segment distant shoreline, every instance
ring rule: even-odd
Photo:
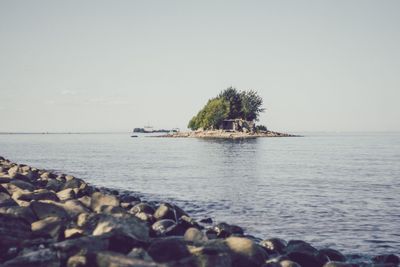
[[[253,133],[253,132],[228,131],[218,130],[208,130],[206,131],[179,132],[178,133],[162,135],[156,137],[173,138],[209,138],[232,139],[247,139],[263,137],[302,137],[301,135],[297,135],[285,133],[276,132],[272,131],[258,132]]]

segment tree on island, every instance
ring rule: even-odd
[[[220,129],[223,121],[233,119],[240,119],[248,121],[258,121],[259,114],[266,109],[262,108],[263,100],[256,91],[252,90],[244,91],[239,91],[233,87],[229,87],[221,92],[217,97],[210,99],[204,107],[189,121],[188,128],[195,130],[200,128],[207,129]]]

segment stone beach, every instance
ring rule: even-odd
[[[142,200],[133,193],[95,187],[76,177],[14,163],[0,156],[0,266],[219,266],[310,267],[336,267],[359,266],[382,267],[399,266],[399,257],[393,254],[379,255],[367,260],[359,262],[332,248],[317,249],[310,244],[300,240],[292,240],[288,241],[268,236],[263,239],[247,235],[241,226],[224,223],[215,223],[209,218],[196,221],[182,209],[172,203],[156,203]],[[192,137],[190,136],[172,136],[176,137]]]

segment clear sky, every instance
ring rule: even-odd
[[[0,0],[0,132],[9,131],[126,131],[149,124],[159,128],[186,127],[188,120],[211,98],[227,87],[233,86],[239,89],[256,89],[264,99],[267,112],[261,116],[261,122],[275,131],[400,131],[400,1],[336,0],[294,1],[150,1],[88,1],[74,0],[62,1]]]

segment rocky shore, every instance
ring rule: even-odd
[[[26,165],[13,163],[0,156],[0,266],[111,266],[115,267],[124,266],[227,266],[299,267],[337,267],[360,266],[380,267],[399,266],[399,257],[395,255],[379,255],[364,263],[353,263],[341,253],[333,249],[317,249],[310,244],[300,240],[291,240],[287,242],[278,238],[261,239],[247,235],[240,226],[223,223],[216,224],[210,219],[196,221],[180,208],[172,203],[156,203],[143,201],[132,193],[94,187],[81,179],[72,176],[34,168]]]
[[[233,131],[215,130],[198,130],[200,131],[182,132],[178,132],[176,133],[163,135],[158,137],[181,138],[210,138],[233,139],[246,139],[250,138],[269,137],[301,137],[298,135],[294,135],[286,133],[281,133],[272,131],[254,132]]]

